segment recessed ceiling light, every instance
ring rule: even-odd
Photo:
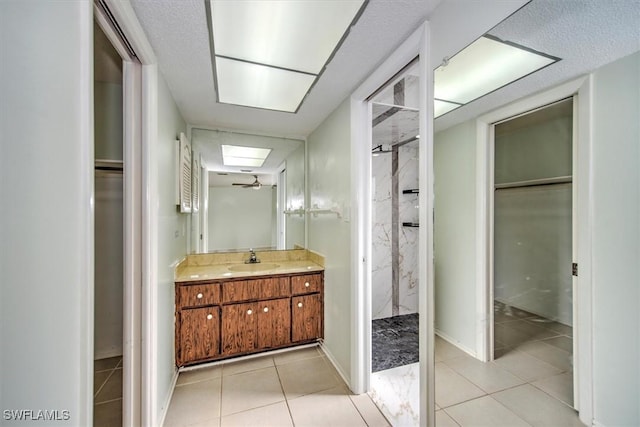
[[[221,145],[222,150],[223,164],[226,166],[253,167],[261,167],[271,151],[271,149],[228,145]]]
[[[368,0],[323,1],[319,0],[297,1],[283,1],[273,0],[251,1],[210,0],[206,4],[208,9],[215,76],[218,102],[290,112],[295,112],[354,23],[362,12]]]
[[[219,101],[223,103],[290,112],[295,112],[317,76],[237,60],[220,57],[216,57],[217,82]]]
[[[446,61],[434,71],[434,79],[435,117],[441,115],[498,89],[558,61],[558,58],[512,43],[506,42],[487,35],[481,37],[454,56]]]

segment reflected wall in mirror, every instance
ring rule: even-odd
[[[227,251],[290,249],[305,247],[305,140],[284,138],[228,131],[192,128],[191,138],[195,154],[200,160],[201,209],[191,216],[191,249],[193,253]]]

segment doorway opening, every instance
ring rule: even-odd
[[[149,394],[142,387],[142,373],[150,364],[142,358],[143,296],[143,233],[148,217],[143,210],[143,131],[148,125],[148,119],[141,114],[149,101],[142,96],[142,86],[150,80],[143,72],[140,60],[115,17],[119,16],[126,21],[119,4],[100,1],[94,4],[94,89],[95,167],[94,184],[96,244],[95,251],[94,347],[94,370],[96,374],[94,397],[94,425],[116,425],[131,426],[144,424],[143,412],[147,419],[150,406]]]
[[[123,343],[124,253],[124,229],[123,134],[123,80],[122,59],[98,24],[94,21],[94,141],[95,163],[94,189],[95,207],[95,267],[94,350],[94,425],[109,425],[122,420],[123,375],[123,362],[124,347]]]
[[[370,381],[372,398],[393,425],[418,425],[420,416],[419,397],[419,299],[418,295],[419,159],[419,83],[418,62],[417,58],[404,68],[369,99],[371,110],[371,210],[372,214],[371,227],[371,372]],[[406,377],[416,381],[405,382]]]
[[[493,359],[523,380],[570,406],[574,407],[574,345],[573,341],[574,313],[572,262],[574,258],[575,200],[574,165],[574,101],[571,97],[506,120],[493,124],[493,177],[492,284],[490,303],[493,316]]]

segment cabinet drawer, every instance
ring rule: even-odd
[[[222,302],[225,303],[275,298],[280,297],[285,297],[290,295],[289,277],[277,277],[273,278],[256,279],[228,282],[222,284]]]
[[[292,295],[296,295],[303,294],[319,292],[321,288],[322,278],[322,274],[310,274],[312,275],[291,276],[291,290]]]
[[[216,283],[212,284],[193,285],[185,286],[180,286],[178,292],[178,299],[177,304],[179,308],[188,307],[195,307],[219,304],[220,302],[220,285]]]

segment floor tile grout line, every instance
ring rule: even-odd
[[[562,371],[559,373],[566,372],[571,372],[554,365],[551,363],[541,359],[538,357],[523,350],[521,350],[517,348],[510,348],[514,351],[517,352],[522,353],[537,360],[538,361],[551,367],[556,369],[560,369]],[[493,362],[499,361],[504,355],[499,358],[493,360]],[[520,377],[518,377],[526,381],[529,381],[525,379]],[[509,372],[517,376],[516,374],[510,371]],[[507,354],[509,353],[505,353],[505,355]]]
[[[360,416],[364,423],[367,427],[370,427],[361,411],[360,411],[358,407],[355,403],[351,397],[351,395],[348,395],[347,397],[355,409],[356,411]],[[386,420],[386,417],[385,418]]]
[[[95,404],[95,399],[102,390],[106,384],[113,375],[116,369],[115,368],[111,370],[111,371],[107,377],[99,388],[94,394],[94,402]]]
[[[223,367],[221,368],[220,377],[220,384],[218,396],[218,406],[219,410],[218,417],[218,426],[222,426],[222,409],[223,411],[222,405],[223,391],[224,393],[223,386],[223,379],[224,381],[223,372]]]
[[[497,399],[490,395],[491,398],[501,406],[511,413],[523,422],[528,425],[532,427],[533,427],[533,425],[516,413],[501,402]]]
[[[458,374],[467,380],[486,394],[485,395],[458,402],[448,406],[443,406],[439,405],[441,409],[445,409],[463,403],[482,398],[482,397],[489,396],[529,384],[537,389],[540,389],[533,382],[539,381],[545,379],[564,374],[565,372],[558,373],[548,376],[531,380],[527,380],[508,370],[499,366],[498,368],[514,376],[523,383],[510,386],[503,389],[492,392],[488,392],[475,382],[453,367],[443,362],[441,362]],[[554,396],[541,389],[540,390],[554,399],[568,406],[566,403]]]
[[[454,422],[457,426],[462,427],[462,426],[451,414],[447,412],[445,408],[441,408],[438,410],[442,411],[450,417]]]
[[[279,366],[275,364],[275,360],[274,359],[274,363],[276,371],[276,372],[283,396],[284,396],[284,400],[291,422],[292,426],[296,427],[295,426],[295,421],[292,414],[290,405],[289,404],[289,399],[288,399],[285,391],[284,388],[278,367]]]
[[[555,396],[554,396],[543,389],[539,387],[532,382],[528,384],[540,391],[557,401],[575,411],[576,410],[574,407]],[[540,380],[535,380],[538,381]]]
[[[219,418],[221,418],[240,414],[263,408],[274,405],[284,402],[286,402],[286,399],[276,401],[264,404],[257,406],[244,409],[234,412],[222,415],[222,412]]]
[[[94,406],[97,406],[114,402],[124,399],[121,397],[117,398],[104,401],[98,402],[96,402],[95,401]]]

